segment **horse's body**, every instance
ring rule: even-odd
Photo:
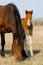
[[[26,51],[27,56],[28,55],[29,45],[30,43],[30,52],[31,56],[33,56],[32,45],[32,38],[31,40],[33,31],[33,25],[31,19],[32,21],[32,15],[33,11],[28,11],[26,10],[25,14],[26,12],[26,18],[22,18],[21,21],[23,27],[26,35],[26,39],[24,40],[26,40],[24,44]]]
[[[0,26],[1,40],[2,49],[1,52],[1,56],[4,56],[5,55],[4,52],[5,39],[5,35],[4,34],[8,32],[12,32],[13,36],[13,40],[12,49],[14,56],[16,59],[21,59],[22,57],[22,53],[24,50],[24,44],[23,40],[25,36],[25,33],[23,28],[21,24],[20,15],[18,10],[16,6],[12,4],[8,4],[5,6],[0,6]]]

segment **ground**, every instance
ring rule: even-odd
[[[33,57],[29,56],[31,57],[26,59],[22,62],[16,62],[13,55],[12,54],[11,50],[12,48],[12,41],[13,41],[12,37],[12,33],[8,34],[5,34],[6,43],[5,46],[5,57],[3,59],[0,54],[0,58],[0,65],[16,65],[14,64],[19,65],[43,65],[43,26],[34,26],[33,29],[33,38],[32,36],[33,44],[32,43],[34,55]],[[0,39],[0,52],[1,54],[1,37]]]

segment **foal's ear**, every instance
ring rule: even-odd
[[[31,10],[31,14],[33,14],[33,10]]]

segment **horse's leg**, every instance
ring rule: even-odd
[[[5,56],[4,49],[5,41],[5,37],[4,33],[1,33],[1,45],[2,47],[1,52],[1,56],[5,57],[3,56]]]
[[[27,56],[29,56],[29,51],[28,53],[29,48],[29,44],[28,40],[29,40],[27,35],[26,33],[26,37],[24,41],[24,49]]]
[[[32,57],[33,55],[32,44],[32,37],[33,36],[29,35],[29,39],[30,49],[30,53]]]
[[[30,47],[30,53],[32,57],[33,55],[32,44],[32,36],[31,35],[27,35],[26,33],[26,51],[27,57],[29,55],[28,51],[29,49],[29,45]]]

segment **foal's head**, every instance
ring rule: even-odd
[[[26,9],[26,14],[27,26],[30,26],[32,22],[31,23],[33,11],[31,10],[32,11],[27,11]]]

